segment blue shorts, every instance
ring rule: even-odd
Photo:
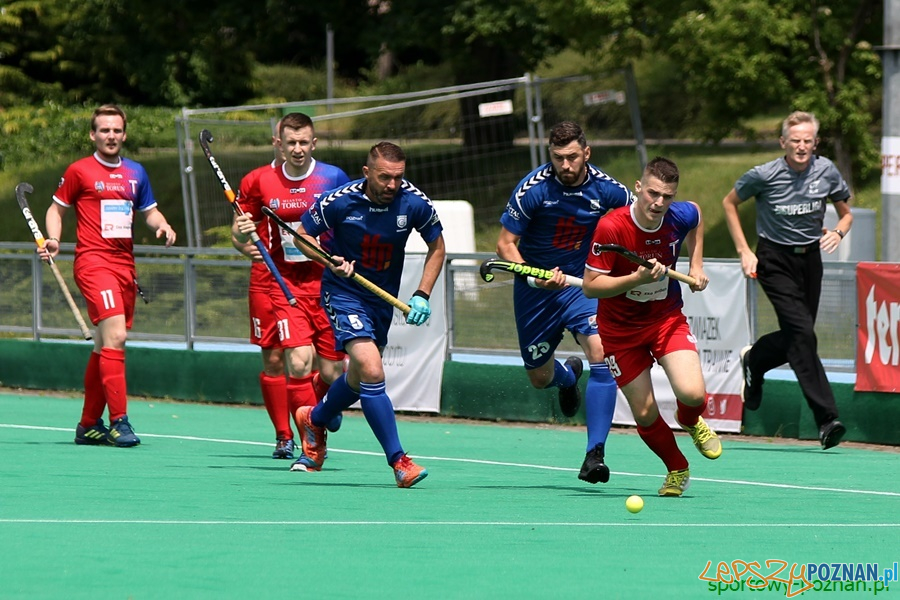
[[[514,284],[514,301],[516,324],[521,354],[526,369],[530,370],[540,367],[552,358],[556,349],[563,339],[566,330],[587,336],[598,334],[597,323],[597,300],[587,298],[578,287],[570,287],[557,291],[550,291],[530,287],[526,281],[517,278]]]
[[[388,332],[392,323],[394,310],[393,306],[379,299],[377,303],[365,301],[353,295],[327,290],[323,284],[322,291],[322,303],[331,323],[334,334],[336,350],[343,352],[345,346],[348,342],[358,338],[371,338],[379,348],[386,347]]]

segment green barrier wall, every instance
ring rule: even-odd
[[[214,352],[128,347],[126,361],[129,394],[189,401],[248,404],[261,404],[258,383],[261,359],[257,352]],[[555,391],[533,389],[520,366],[488,365],[446,362],[442,390],[442,416],[507,421],[584,424],[583,412],[568,420],[559,413]],[[0,340],[0,386],[32,389],[83,390],[82,378],[91,347],[88,343],[37,342],[22,340]],[[900,445],[900,394],[854,393],[852,384],[832,384],[842,420],[849,429],[845,441]],[[796,382],[767,380],[762,408],[756,412],[748,412],[744,419],[744,434],[758,436],[806,439],[818,439],[818,434],[810,412]]]

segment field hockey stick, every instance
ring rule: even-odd
[[[592,250],[612,252],[619,254],[628,260],[649,269],[653,269],[654,264],[620,245],[614,244],[596,244]],[[666,267],[665,276],[682,282],[692,286],[697,284],[696,279],[690,276]]]
[[[336,259],[311,242],[295,230],[268,207],[262,206],[262,212],[278,224],[281,228],[314,253],[323,261],[335,266],[340,266],[341,262]],[[364,288],[398,309],[406,316],[411,310],[409,306],[389,293],[359,274],[355,272],[349,277]]]
[[[526,264],[509,261],[494,257],[487,259],[481,263],[479,271],[481,278],[486,282],[491,282],[494,278],[493,270],[504,272],[523,277],[534,277],[535,279],[548,280],[553,278],[554,273],[550,270],[532,266]],[[565,275],[566,283],[571,286],[581,288],[583,284],[583,279],[570,275]]]
[[[38,225],[31,212],[25,195],[33,192],[33,188],[29,183],[23,182],[17,185],[15,189],[16,197],[21,210],[39,248],[43,248],[45,244],[45,239]],[[57,266],[51,257],[48,257],[48,263],[79,326],[85,340],[92,340],[92,335],[63,278]]]
[[[220,183],[226,196],[236,215],[242,215],[244,212],[237,201],[236,196],[228,181],[211,152],[209,144],[214,139],[209,130],[203,129],[199,135],[200,144],[209,163]],[[281,289],[285,297],[291,306],[297,306],[297,302],[277,268],[257,233],[255,231],[250,234],[250,239],[260,253],[264,262]]]
[[[138,293],[145,304],[149,304],[149,300],[145,295],[143,290],[139,284],[136,278],[134,280],[135,287],[137,292]]]

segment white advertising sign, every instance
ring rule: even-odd
[[[432,312],[430,319],[422,326],[408,325],[400,310],[394,308],[394,320],[388,335],[388,343],[384,350],[383,359],[386,381],[386,389],[395,409],[439,413],[443,366],[446,357],[447,335],[447,325],[445,301],[445,279],[442,272],[433,290],[429,301]],[[423,270],[425,254],[407,254],[398,298],[406,303],[417,288]]]
[[[900,137],[882,137],[882,167],[881,188],[882,194],[900,194]]]

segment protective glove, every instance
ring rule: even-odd
[[[431,313],[430,305],[428,299],[422,296],[418,292],[412,296],[408,303],[411,309],[407,316],[406,323],[419,326],[425,323],[429,317]]]

